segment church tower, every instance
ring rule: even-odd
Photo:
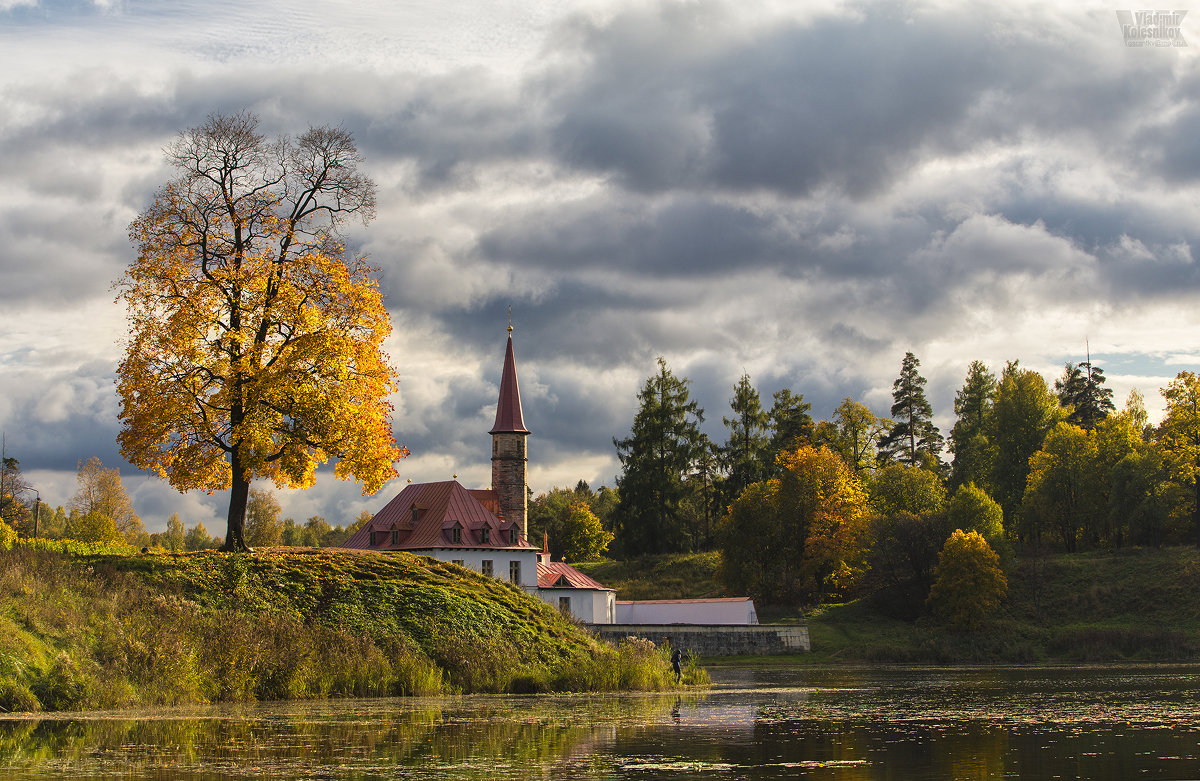
[[[527,536],[527,464],[526,438],[531,432],[524,426],[512,337],[512,328],[510,324],[495,424],[490,432],[493,441],[491,489],[495,492],[504,518],[517,524],[523,539]]]

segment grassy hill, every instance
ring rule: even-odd
[[[780,663],[837,661],[918,663],[993,662],[1099,662],[1134,660],[1159,661],[1200,660],[1200,551],[1190,547],[1016,557],[1008,574],[1009,594],[1000,611],[981,632],[953,633],[927,616],[913,621],[898,620],[871,598],[815,607],[756,605],[761,622],[806,623],[809,628],[814,653],[803,657],[778,659]],[[601,562],[579,567],[616,590],[620,599],[689,598],[721,594],[714,576],[720,561],[716,553],[649,557],[623,562]]]
[[[0,552],[0,710],[50,710],[216,701],[343,696],[430,694],[448,692],[640,689],[667,688],[674,681],[662,652],[633,644],[615,648],[596,642],[584,629],[515,587],[450,564],[408,555],[313,549],[273,549],[246,556],[216,553],[150,554],[40,541]]]

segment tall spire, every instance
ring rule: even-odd
[[[512,336],[512,328],[511,323],[508,327],[508,339],[495,422],[489,434],[506,433],[530,434],[524,425]]]

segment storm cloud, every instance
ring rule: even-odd
[[[1121,399],[1136,386],[1158,410],[1158,386],[1194,363],[1200,278],[1195,257],[1200,223],[1200,69],[1193,49],[1127,49],[1112,11],[1074,5],[829,2],[797,10],[795,4],[600,0],[431,4],[167,2],[0,2],[0,264],[1,269],[0,416],[8,452],[44,485],[43,501],[67,502],[77,461],[96,454],[121,469],[149,528],[160,528],[172,510],[222,531],[223,496],[179,495],[120,461],[113,380],[125,326],[111,287],[132,257],[126,228],[169,175],[161,149],[212,112],[254,111],[268,133],[300,133],[310,125],[340,125],[353,132],[380,193],[377,220],[347,237],[377,265],[395,330],[387,346],[400,377],[393,428],[414,455],[399,465],[400,479],[373,498],[323,472],[313,490],[281,494],[287,514],[343,522],[382,504],[405,480],[459,478],[472,487],[488,482],[488,445],[510,305],[531,444],[532,487],[612,482],[619,467],[611,441],[627,433],[642,382],[663,355],[707,411],[705,429],[719,442],[733,384],[746,371],[765,399],[784,386],[804,395],[823,418],[847,395],[884,413],[905,350],[920,357],[939,424],[951,425],[953,394],[973,359],[999,369],[1012,358],[1053,378],[1089,348]]]

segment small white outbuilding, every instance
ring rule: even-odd
[[[715,625],[755,625],[759,623],[752,598],[748,597],[702,599],[616,601],[616,624],[625,625],[652,624],[663,625],[674,624]]]

